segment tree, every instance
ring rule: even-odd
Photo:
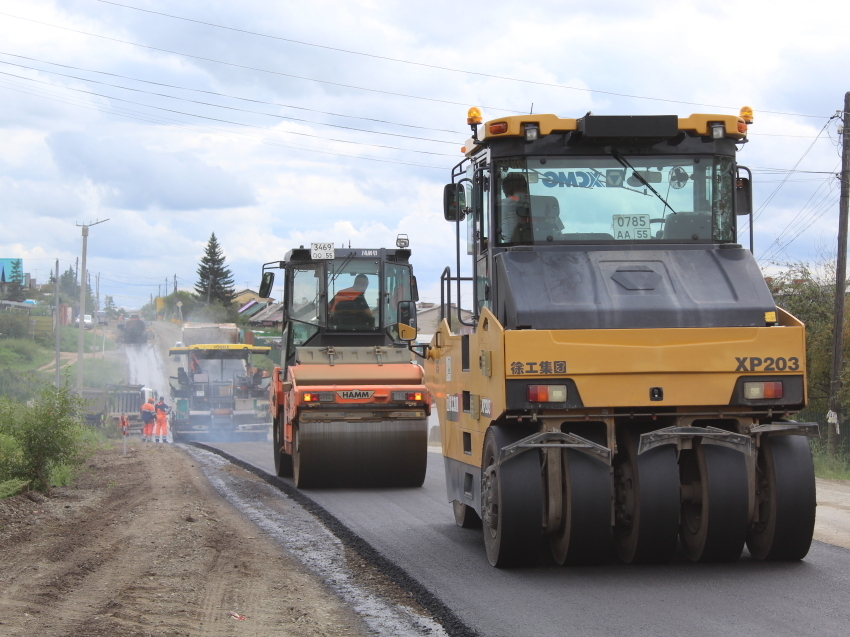
[[[832,362],[835,286],[835,263],[834,258],[822,258],[814,264],[798,263],[784,263],[785,270],[766,278],[777,305],[788,311],[805,324],[806,338],[808,397],[807,419],[817,419],[823,426],[827,412]],[[848,441],[845,426],[850,410],[850,367],[842,364],[841,385],[839,396],[842,431],[840,439]],[[845,319],[843,360],[847,361],[850,355],[850,323]],[[822,438],[827,433],[824,428]]]
[[[67,270],[60,275],[60,293],[69,299],[73,299],[78,298],[78,288],[76,280],[76,275],[73,268],[69,266]]]
[[[217,302],[228,307],[232,302],[234,292],[234,282],[231,271],[226,265],[223,251],[213,232],[205,249],[204,255],[200,260],[197,272],[198,280],[195,286],[195,290],[201,301]]]
[[[6,287],[6,299],[13,301],[22,301],[26,298],[24,290],[24,278],[22,270],[22,263],[21,259],[15,259],[11,261],[11,268]]]

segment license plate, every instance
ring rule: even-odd
[[[612,222],[614,239],[618,240],[643,240],[651,238],[650,221],[650,215],[638,214],[633,215],[613,215]]]
[[[311,259],[318,260],[331,260],[335,258],[334,249],[334,245],[331,243],[311,243]]]

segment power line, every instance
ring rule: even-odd
[[[785,183],[792,172],[796,170],[799,165],[813,148],[819,138],[827,128],[835,115],[834,115],[829,118],[820,131],[817,136],[786,176],[763,203],[755,213],[753,216],[753,222],[761,215],[763,211],[776,195]]]
[[[428,130],[458,134],[458,131],[394,122],[380,119],[329,112],[316,109],[249,98],[206,90],[186,87],[126,76],[119,74],[52,62],[31,57],[0,51],[0,54],[59,67],[125,79],[137,82],[170,88],[207,94],[237,100],[286,108],[308,111],[331,116],[361,120],[423,130]],[[85,81],[97,82],[86,78],[77,78],[68,74],[67,77],[71,77]],[[296,118],[286,117],[298,121],[312,121],[310,120],[300,120]],[[61,75],[61,73],[50,71],[41,71]],[[313,122],[319,124],[333,126],[332,124],[323,124],[319,122]],[[21,65],[16,65],[25,68],[32,68]],[[9,65],[13,63],[3,62]],[[111,86],[116,85],[105,84]]]
[[[205,57],[142,44],[78,30],[4,12],[0,12],[1,15],[58,29],[107,40],[180,56],[234,67],[248,70],[335,86],[419,100],[459,106],[468,106],[468,104],[459,102],[406,94],[334,82],[312,78],[223,61]],[[482,106],[489,110],[520,114],[525,112],[493,106]]]
[[[384,163],[388,163],[435,169],[446,170],[446,166],[438,166],[372,157],[364,155],[353,155],[309,148],[287,144],[266,138],[233,131],[224,131],[212,127],[186,123],[179,120],[149,114],[111,105],[106,106],[106,111],[97,104],[69,101],[74,97],[62,96],[67,99],[60,99],[54,96],[45,95],[2,84],[4,80],[0,77],[0,86],[6,89],[78,107],[155,124],[181,128],[204,134],[210,134],[220,137],[240,141],[244,138],[267,145],[332,156],[344,157]],[[27,87],[35,91],[44,90],[37,87]]]
[[[62,87],[63,89],[92,95],[164,111],[208,120],[264,130],[269,130],[264,127],[191,113],[143,103],[76,88],[70,87]],[[315,135],[293,131],[283,131],[287,134],[322,139],[329,141],[359,145],[431,155],[450,156],[455,156],[454,154],[442,153],[430,151],[407,149],[385,145],[323,137],[319,135]],[[5,75],[32,82],[54,86],[52,83],[0,71],[0,75]]]
[[[811,225],[817,221],[838,202],[839,195],[836,195],[829,199],[823,198],[816,209],[810,214],[810,221],[798,229],[795,234],[783,243],[777,243],[775,248],[769,253],[759,258],[758,261],[766,261],[770,262],[778,257],[781,251],[784,251],[789,245],[806,231]]]
[[[398,137],[422,141],[456,145],[457,141],[438,140],[394,133],[369,130],[291,117],[271,113],[267,113],[195,100],[129,87],[109,83],[58,72],[45,70],[17,63],[0,60],[0,64],[12,65],[17,67],[61,76],[120,89],[143,93],[160,97],[189,102],[195,104],[272,117],[279,119],[289,120],[361,132]]]
[[[832,177],[823,180],[803,205],[800,210],[766,248],[758,259],[759,261],[770,260],[776,256],[778,252],[786,247],[816,221],[825,211],[821,211],[822,206],[832,193],[832,189],[828,188],[826,193],[822,195],[812,207],[811,213],[803,214],[824,186],[830,186]],[[787,235],[794,234],[788,241],[783,244],[783,238]]]
[[[451,72],[549,87],[622,97],[696,106],[707,106],[713,108],[729,109],[737,111],[739,107],[733,107],[691,102],[620,93],[538,81],[454,68],[373,54],[276,36],[175,15],[119,3],[109,0],[96,0],[96,1],[124,8],[213,27],[296,44],[382,60]],[[823,118],[824,116],[771,111],[764,110],[763,113],[812,118]]]

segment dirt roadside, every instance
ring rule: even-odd
[[[370,634],[362,619],[272,540],[266,537],[215,492],[188,455],[172,445],[136,445],[137,449],[122,457],[120,445],[97,453],[87,461],[77,485],[56,489],[53,497],[36,502],[21,496],[0,501],[0,631],[3,636],[124,637],[171,635],[201,636],[240,635],[358,636]]]

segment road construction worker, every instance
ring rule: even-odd
[[[356,275],[353,287],[338,291],[329,305],[329,312],[331,316],[339,326],[344,327],[354,326],[363,329],[371,329],[374,323],[372,313],[364,294],[369,284],[368,277],[363,273]]]
[[[141,406],[141,417],[143,422],[142,437],[142,442],[152,441],[153,432],[155,417],[155,408],[153,398],[151,397]]]
[[[164,397],[160,396],[158,401],[155,406],[155,417],[156,423],[154,431],[154,437],[156,438],[156,442],[161,443],[166,442],[167,430],[167,415],[169,408],[164,401]]]

